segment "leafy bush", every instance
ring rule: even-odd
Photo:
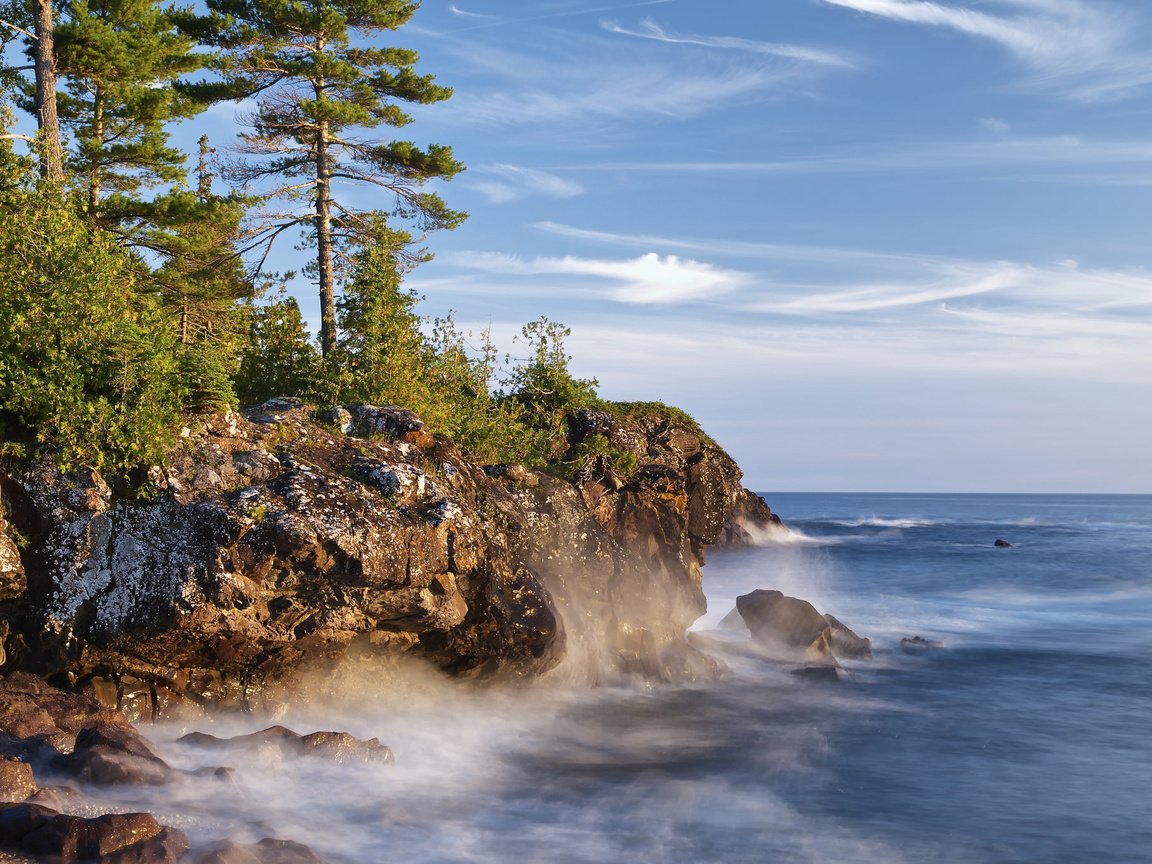
[[[0,438],[49,444],[64,462],[81,462],[107,470],[125,470],[134,464],[156,460],[180,423],[179,409],[187,395],[178,372],[174,337],[154,296],[139,289],[139,265],[105,233],[86,224],[57,194],[16,188],[0,195]]]
[[[234,389],[241,404],[255,404],[276,396],[290,396],[311,397],[322,388],[322,371],[319,353],[306,330],[297,301],[286,294],[282,286],[273,292],[270,301],[262,305],[248,303],[246,309],[249,326],[249,338],[241,353]]]

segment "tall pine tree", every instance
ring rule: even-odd
[[[193,40],[179,31],[176,23],[189,15],[186,11],[162,7],[154,0],[73,0],[65,6],[55,34],[58,70],[65,83],[59,106],[61,122],[71,131],[74,143],[70,166],[86,188],[89,217],[107,227],[117,227],[135,217],[135,195],[143,187],[184,181],[185,154],[169,144],[166,124],[198,113],[207,105],[174,85],[180,78],[203,67],[208,57],[196,52]],[[105,211],[105,196],[119,193],[119,197]]]
[[[391,193],[395,204],[387,214],[422,231],[456,226],[466,217],[424,187],[432,179],[448,179],[463,169],[448,146],[434,145],[422,148],[408,141],[379,141],[361,133],[382,126],[401,127],[412,121],[402,103],[432,103],[448,99],[452,91],[435,83],[432,76],[415,74],[416,52],[399,48],[365,47],[361,42],[407,23],[419,4],[405,0],[206,0],[211,14],[200,21],[199,37],[225,49],[224,86],[259,96],[251,132],[242,136],[246,160],[235,175],[249,184],[271,184],[270,195],[287,205],[267,223],[268,242],[292,226],[310,225],[316,244],[315,268],[321,303],[321,347],[326,358],[337,348],[335,289],[337,267],[371,232],[377,210],[369,213],[333,196],[333,181],[373,184]]]

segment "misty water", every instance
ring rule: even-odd
[[[240,768],[234,783],[190,785],[133,800],[202,842],[225,835],[252,840],[271,835],[307,843],[336,862],[827,862],[1148,862],[1152,831],[1152,497],[769,494],[768,499],[793,531],[760,548],[712,555],[704,572],[710,612],[696,625],[695,636],[731,668],[725,680],[684,685],[579,686],[562,670],[531,686],[476,690],[406,667],[389,674],[351,667],[342,679],[322,682],[323,699],[280,718],[299,732],[333,728],[383,740],[397,753],[392,767],[284,763],[267,753],[223,760]],[[805,681],[750,651],[746,634],[713,630],[741,592],[771,587],[806,598],[874,641],[875,659],[847,663],[843,681]],[[174,742],[193,727],[221,735],[260,729],[267,720],[237,717],[147,731],[171,761],[191,768],[215,759]],[[900,651],[900,638],[915,635],[944,642],[942,649],[914,656]],[[1001,536],[1015,548],[993,548]]]

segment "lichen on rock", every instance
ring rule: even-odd
[[[448,438],[433,434],[412,412],[393,406],[345,406],[316,419],[300,401],[282,399],[189,426],[164,464],[147,471],[149,495],[116,497],[96,471],[60,472],[41,462],[0,478],[22,503],[19,521],[29,543],[18,560],[27,571],[27,590],[0,607],[0,619],[11,621],[20,638],[9,643],[14,667],[84,683],[110,680],[117,704],[124,705],[127,679],[144,683],[146,711],[157,713],[173,702],[246,704],[282,698],[305,672],[338,661],[348,650],[413,654],[457,675],[540,675],[568,656],[593,678],[624,672],[671,678],[711,671],[684,639],[684,630],[704,609],[700,570],[706,545],[733,539],[731,524],[751,496],[740,487],[740,470],[713,442],[664,418],[585,413],[571,418],[569,440],[574,449],[586,434],[605,435],[640,466],[631,478],[612,477],[592,460],[572,483],[518,466],[482,467],[469,462]]]

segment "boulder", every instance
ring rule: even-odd
[[[993,545],[997,548],[1013,548],[1013,544],[1001,538],[995,540]]]
[[[148,813],[109,814],[93,818],[65,815],[35,804],[0,804],[0,848],[6,848],[36,856],[49,856],[60,864],[72,864],[76,862],[97,862],[101,864],[175,864],[189,847],[187,837],[180,831],[162,826]]]
[[[257,732],[225,739],[201,732],[192,732],[180,738],[180,743],[207,749],[231,751],[255,750],[272,747],[280,751],[282,755],[318,758],[337,763],[368,763],[389,764],[395,760],[392,751],[375,738],[364,741],[345,733],[320,731],[301,736],[286,727],[277,725]]]
[[[736,601],[736,607],[757,642],[804,650],[820,639],[829,628],[828,622],[808,601],[784,595],[781,591],[758,589],[748,594],[739,596]]]
[[[173,770],[152,749],[139,733],[130,727],[103,723],[83,728],[77,736],[72,753],[57,759],[54,767],[82,780],[97,785],[163,785],[173,777]]]
[[[872,657],[872,644],[870,639],[858,635],[832,615],[826,613],[824,617],[830,628],[831,649],[837,656],[849,658],[867,658]]]
[[[10,756],[0,756],[0,802],[7,803],[17,803],[25,801],[37,793],[38,788],[31,765]]]
[[[837,666],[839,658],[867,658],[872,656],[871,640],[861,637],[832,615],[819,613],[811,603],[802,599],[785,596],[781,591],[760,589],[737,598],[736,611],[757,643],[788,658],[799,659],[810,665]]]

